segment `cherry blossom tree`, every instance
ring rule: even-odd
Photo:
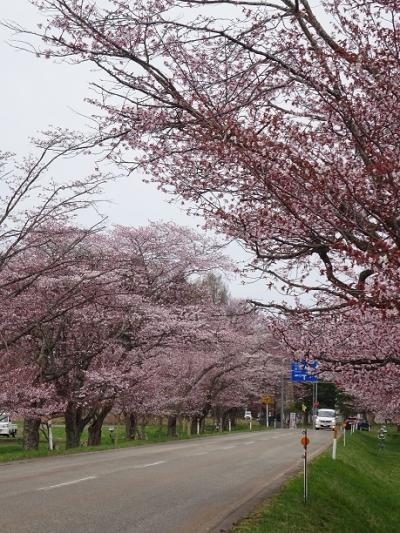
[[[32,153],[21,160],[16,159],[15,154],[0,152],[0,188],[1,192],[0,205],[0,268],[6,267],[7,262],[28,249],[38,247],[43,240],[46,226],[71,223],[79,212],[94,205],[99,198],[100,189],[109,176],[104,175],[97,169],[89,176],[78,176],[73,179],[58,179],[49,173],[58,171],[60,165],[73,156],[82,155],[88,147],[81,136],[74,132],[60,130],[56,131],[43,132],[42,139],[32,141]]]
[[[4,314],[3,337],[14,341],[5,344],[0,356],[12,375],[5,393],[10,410],[30,416],[33,435],[38,433],[38,417],[65,414],[67,447],[79,446],[83,429],[89,424],[89,444],[99,444],[102,424],[117,400],[126,409],[130,395],[149,379],[149,361],[161,359],[180,345],[189,345],[198,326],[198,306],[202,296],[194,278],[211,269],[230,265],[216,242],[191,230],[170,224],[151,224],[148,228],[117,228],[111,232],[86,235],[86,231],[75,228],[47,228],[46,239],[39,247],[29,248],[12,260],[0,274],[0,279],[6,279],[9,271],[18,273],[25,284],[24,271],[40,271],[41,275],[30,279],[29,286],[20,291],[13,276],[15,295],[8,304],[8,315]],[[30,384],[22,396],[18,390],[18,375]],[[63,259],[56,266],[53,257]],[[44,265],[52,264],[51,270],[45,271]],[[37,444],[37,437],[26,440]],[[24,267],[19,265],[22,257]]]
[[[110,279],[105,276],[104,265],[95,260],[93,236],[91,253],[89,253],[89,242],[83,243],[89,231],[68,227],[46,227],[40,228],[42,239],[35,239],[35,246],[30,246],[30,235],[26,240],[26,248],[10,259],[0,273],[2,285],[2,344],[0,352],[3,367],[9,369],[6,391],[9,399],[18,398],[11,411],[27,415],[27,425],[32,418],[33,433],[37,432],[38,418],[44,414],[48,415],[61,414],[68,406],[67,397],[60,394],[60,382],[73,374],[76,381],[100,348],[104,350],[104,334],[99,331],[93,332],[93,322],[104,325],[105,320],[99,302],[100,297],[105,299],[110,287]],[[21,382],[12,380],[13,375],[25,380],[24,402],[20,392]],[[37,394],[37,390],[47,390],[47,394]],[[93,307],[97,302],[99,309]]]
[[[27,320],[29,313],[22,316],[20,321],[14,320],[10,314],[15,299],[20,302],[25,298],[22,294],[41,278],[64,267],[68,261],[67,256],[74,247],[79,247],[83,240],[98,230],[103,220],[97,216],[97,220],[92,227],[76,232],[66,231],[65,224],[70,224],[81,211],[94,206],[99,197],[101,185],[109,178],[98,170],[88,177],[80,176],[72,180],[64,178],[56,178],[50,174],[58,172],[62,163],[66,160],[83,153],[87,149],[87,145],[80,136],[68,131],[59,130],[58,132],[44,132],[42,139],[33,142],[33,153],[20,161],[11,153],[0,153],[0,316],[1,320],[0,335],[0,345],[7,347],[28,333],[36,325],[37,315],[31,323]],[[33,307],[27,296],[24,306]],[[63,241],[63,246],[55,246],[57,239]]]
[[[108,0],[103,3],[69,0],[32,0],[47,17],[39,29],[28,33],[42,36],[45,45],[37,54],[58,57],[77,62],[91,62],[107,76],[107,81],[94,83],[100,98],[91,100],[102,113],[97,117],[101,138],[113,136],[109,155],[131,171],[141,165],[153,180],[187,200],[194,200],[213,227],[243,242],[254,254],[254,267],[273,284],[296,296],[308,293],[308,300],[295,301],[295,307],[277,302],[264,305],[295,313],[307,306],[310,312],[330,311],[358,304],[383,309],[399,309],[399,227],[398,223],[399,171],[399,109],[398,2],[391,0],[327,0],[314,9],[307,0],[244,1],[192,0],[148,0],[137,2]]]

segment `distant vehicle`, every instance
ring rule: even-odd
[[[357,424],[357,429],[363,431],[369,431],[370,429],[370,425],[366,420],[360,419]]]
[[[11,422],[9,414],[5,413],[0,413],[0,435],[6,436],[9,437],[16,437],[17,429],[17,425]]]
[[[318,409],[317,414],[315,421],[315,429],[319,430],[320,429],[333,429],[336,424],[336,413],[334,409]]]
[[[247,410],[246,410],[244,414],[244,419],[250,419],[250,420],[252,419],[252,415],[251,411]]]

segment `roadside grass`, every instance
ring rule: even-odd
[[[89,452],[144,445],[183,440],[225,435],[230,434],[226,432],[215,431],[212,423],[206,424],[205,431],[199,435],[189,435],[183,431],[183,427],[178,428],[178,437],[169,437],[167,434],[167,429],[166,425],[161,426],[155,425],[147,425],[144,431],[145,439],[137,440],[125,440],[125,425],[111,425],[114,429],[113,434],[113,440],[111,439],[108,425],[104,425],[102,432],[102,443],[97,446],[87,446],[86,444],[88,437],[87,429],[84,430],[81,440],[82,444],[79,448],[65,450],[65,429],[63,425],[53,425],[53,439],[55,446],[55,450],[51,451],[47,450],[47,442],[44,436],[41,434],[39,449],[34,451],[25,451],[22,447],[22,438],[13,439],[0,437],[0,462],[5,462],[32,458],[85,452]],[[232,428],[232,432],[241,432],[250,430],[248,422],[238,420],[237,425]],[[252,431],[266,430],[267,428],[253,420]],[[18,433],[22,436],[22,425],[18,423]]]
[[[314,533],[329,532],[360,533],[394,533],[400,531],[400,435],[392,427],[387,434],[384,450],[378,450],[377,431],[365,432],[357,432],[347,437],[345,448],[341,438],[338,443],[336,462],[331,459],[331,449],[315,459],[309,466],[309,502],[303,504],[303,477],[300,475],[286,483],[281,492],[265,502],[233,529],[233,533]]]

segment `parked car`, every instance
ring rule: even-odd
[[[357,429],[363,431],[369,431],[370,429],[370,424],[365,420],[360,419],[357,424]]]
[[[9,414],[5,413],[0,413],[0,435],[8,437],[16,437],[17,429],[17,425],[11,422],[11,420]]]

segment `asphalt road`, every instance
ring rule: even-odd
[[[0,529],[2,533],[175,533],[218,532],[228,530],[231,524],[248,511],[261,499],[273,491],[288,477],[301,467],[302,449],[299,440],[301,436],[300,430],[277,430],[263,432],[252,432],[155,445],[24,461],[0,465]],[[332,437],[330,432],[310,432],[310,456],[325,449]]]

